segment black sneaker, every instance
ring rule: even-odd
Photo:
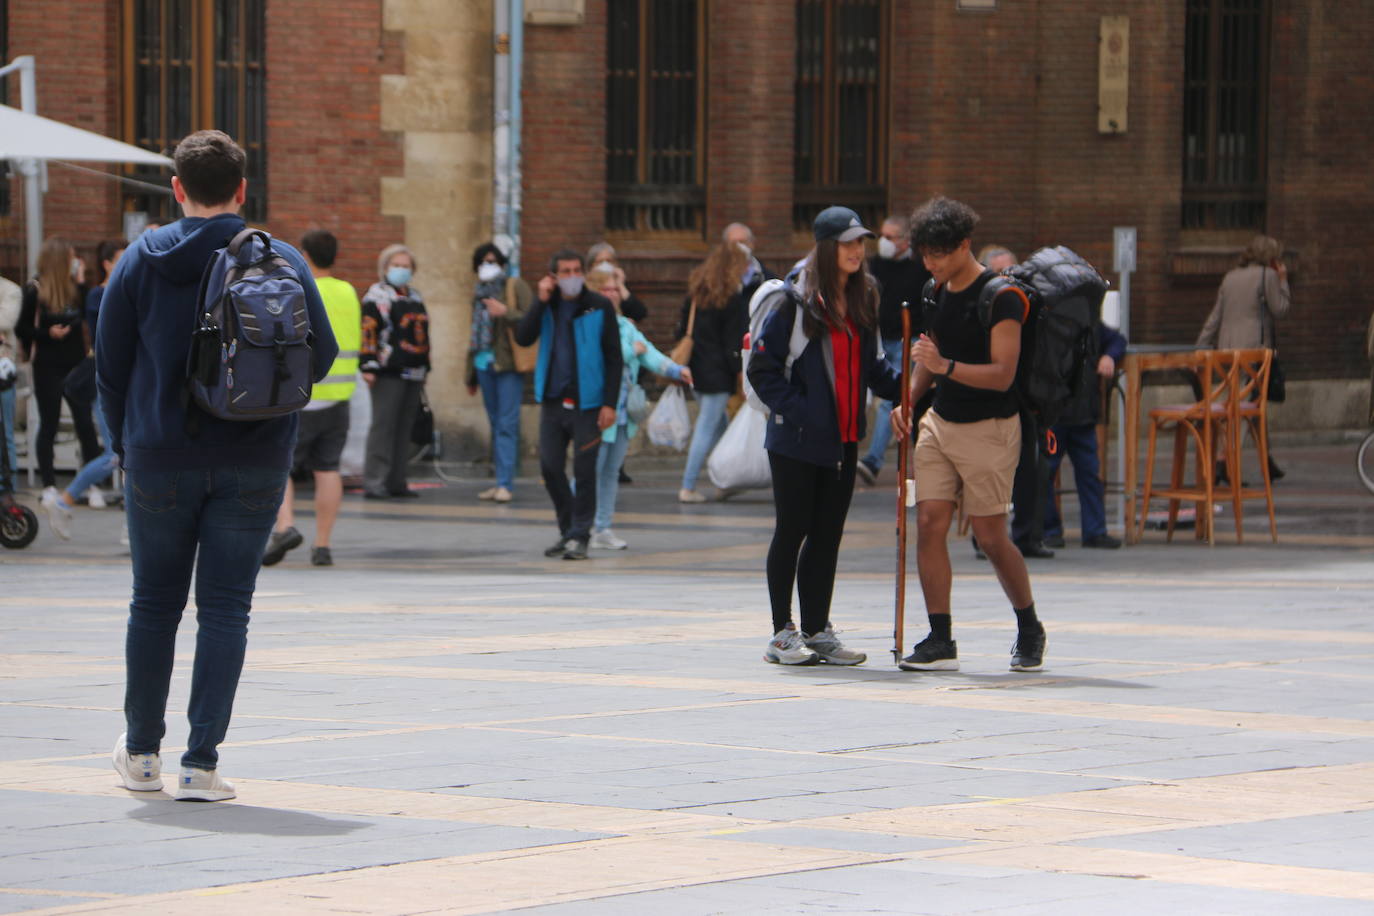
[[[1122,545],[1122,541],[1119,539],[1105,533],[1084,539],[1082,546],[1086,548],[1105,549],[1119,549]]]
[[[1041,669],[1046,643],[1045,631],[1041,629],[1037,634],[1029,635],[1019,633],[1016,641],[1011,648],[1011,657],[1010,669],[1014,671],[1032,671]]]
[[[563,560],[585,560],[588,556],[588,540],[569,539],[567,543],[567,547],[563,555]]]
[[[561,538],[543,551],[545,557],[551,558],[562,557],[572,543],[572,539],[559,537]]]
[[[262,559],[262,566],[271,566],[281,562],[288,551],[299,546],[303,543],[303,536],[293,527],[289,527],[282,532],[272,532]]]
[[[971,542],[973,549],[975,558],[981,560],[988,560],[987,556],[978,543],[976,536],[971,536]]]
[[[1043,543],[1045,547],[1055,549],[1062,549],[1066,547],[1065,539],[1060,535],[1047,535],[1044,539]]]
[[[868,461],[860,459],[856,465],[856,472],[861,481],[867,486],[873,486],[877,478],[878,469],[873,467]]]
[[[1049,549],[1043,541],[1024,540],[1015,542],[1016,546],[1024,557],[1030,559],[1051,559],[1055,556],[1054,551]]]
[[[957,659],[957,642],[953,640],[940,640],[932,635],[914,646],[913,652],[898,663],[899,669],[911,671],[957,671],[959,667]]]
[[[317,546],[312,548],[310,561],[312,566],[332,566],[333,564],[331,549],[327,546]]]

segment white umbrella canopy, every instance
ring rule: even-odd
[[[172,166],[172,160],[165,156],[82,129],[0,104],[0,160],[9,159],[62,160],[129,163]]]

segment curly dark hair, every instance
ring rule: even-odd
[[[970,207],[964,203],[941,196],[937,196],[925,202],[911,216],[911,247],[918,253],[944,254],[953,251],[965,240],[970,238],[980,219],[979,215]]]
[[[480,245],[475,248],[472,256],[472,269],[475,273],[486,258],[488,254],[494,254],[499,265],[504,268],[508,262],[506,255],[493,242],[487,242]]]

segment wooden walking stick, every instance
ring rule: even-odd
[[[904,644],[904,629],[907,552],[907,501],[912,485],[909,479],[910,429],[900,437],[898,456],[898,487],[896,503],[896,526],[897,544],[893,647],[894,661],[901,661]],[[909,302],[903,301],[901,305],[902,338],[901,377],[901,395],[900,408],[902,417],[910,424],[911,320]]]

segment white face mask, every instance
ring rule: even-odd
[[[484,282],[490,282],[498,279],[503,275],[504,271],[500,264],[490,262],[484,262],[479,267],[477,273],[479,281]]]
[[[897,244],[892,240],[882,236],[878,241],[877,250],[879,257],[886,259],[891,259],[896,257],[897,253]]]
[[[746,257],[752,257],[752,250],[750,246],[743,242],[736,242],[737,247],[744,253]]]
[[[584,288],[584,277],[580,276],[568,276],[559,278],[557,282],[563,298],[567,300],[575,300]]]

